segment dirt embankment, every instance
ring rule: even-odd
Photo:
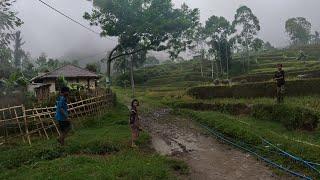
[[[268,179],[280,179],[263,163],[257,160],[249,154],[242,152],[220,142],[204,133],[203,129],[194,124],[191,120],[185,119],[171,115],[169,109],[162,109],[143,115],[141,122],[144,127],[152,136],[152,142],[153,146],[160,154],[174,156],[187,162],[191,169],[190,179],[204,180],[209,179],[219,180],[220,179],[243,179],[247,180]]]

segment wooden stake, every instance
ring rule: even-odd
[[[31,145],[31,141],[29,132],[28,127],[27,119],[24,105],[21,105],[22,107],[23,116],[24,120],[25,129],[27,138],[29,145]]]
[[[24,133],[21,127],[18,117],[17,113],[16,108],[12,109],[14,110],[14,113],[16,117],[15,118],[18,125],[20,132],[21,137],[22,135],[23,142],[25,142]]]
[[[46,109],[48,113],[51,120],[51,121],[55,127],[56,130],[59,136],[60,136],[60,132],[53,117],[52,117],[51,113],[48,109],[48,107],[46,107]]]
[[[38,116],[40,122],[43,130],[47,138],[48,140],[49,138],[49,137],[46,130],[43,122],[41,118],[41,113],[40,115],[39,112],[36,110],[35,110],[37,114],[39,114]]]
[[[8,137],[8,132],[7,125],[7,121],[5,115],[5,110],[2,110],[2,115],[4,120],[5,132],[5,141],[7,141]]]
[[[40,130],[39,125],[38,123],[34,112],[35,110],[33,109],[35,109],[33,106],[32,113],[34,121],[36,124],[38,131],[39,136],[42,137],[42,134]]]

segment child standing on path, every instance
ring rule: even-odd
[[[139,105],[139,101],[136,99],[134,99],[131,103],[131,109],[129,121],[130,126],[132,134],[131,142],[131,146],[134,147],[136,147],[136,145],[135,143],[139,136],[139,131],[141,130],[140,126],[138,113],[137,108]]]

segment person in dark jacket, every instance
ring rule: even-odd
[[[141,130],[140,125],[138,111],[137,109],[139,105],[139,101],[137,99],[133,99],[131,103],[131,108],[129,122],[132,134],[131,142],[131,146],[134,147],[136,147],[136,145],[135,143],[139,136],[139,131]]]
[[[67,100],[69,93],[69,88],[67,87],[62,87],[60,93],[60,95],[57,100],[56,106],[56,110],[55,119],[58,121],[60,134],[59,138],[57,139],[60,144],[61,145],[63,146],[65,142],[65,139],[67,135],[71,128],[71,124],[68,118],[68,107]]]
[[[279,103],[283,103],[284,101],[285,85],[285,73],[283,69],[282,70],[283,66],[282,64],[278,64],[277,66],[278,70],[275,72],[274,79],[276,81],[277,87],[277,95],[276,93],[277,98],[277,102]]]

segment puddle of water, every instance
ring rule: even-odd
[[[171,152],[171,147],[168,145],[167,144],[162,138],[155,136],[153,136],[152,139],[152,145],[157,152],[162,155],[171,155],[172,151]]]

